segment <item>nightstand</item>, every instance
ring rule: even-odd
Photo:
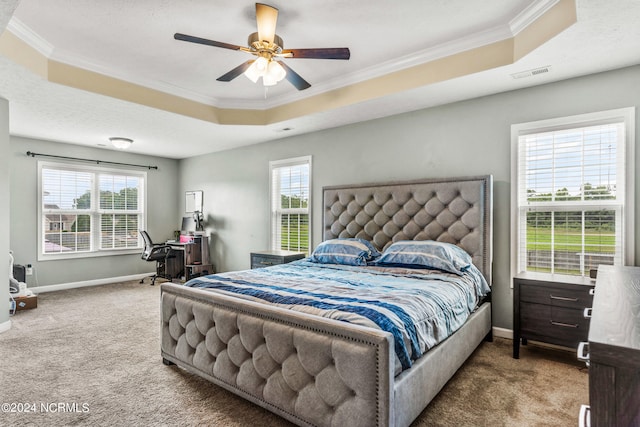
[[[251,269],[267,267],[269,266],[287,263],[303,258],[307,255],[301,252],[299,252],[280,250],[268,250],[270,251],[251,252]]]
[[[593,290],[595,286],[595,282],[589,278],[566,276],[555,276],[551,279],[534,273],[523,273],[514,277],[513,358],[519,358],[520,343],[526,346],[528,338],[532,340],[576,349],[581,341],[586,341],[588,336],[590,311],[593,301]]]

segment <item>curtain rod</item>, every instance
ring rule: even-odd
[[[156,166],[151,166],[125,163],[97,160],[88,159],[71,157],[55,155],[38,153],[27,151],[27,156],[35,157],[36,156],[48,157],[62,159],[80,161],[89,162],[99,164],[106,164],[126,166],[136,167],[149,169],[149,170],[153,169],[157,170],[159,168]]]

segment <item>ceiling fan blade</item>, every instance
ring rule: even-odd
[[[244,73],[250,66],[255,60],[249,60],[216,79],[217,81],[228,82],[234,79]]]
[[[287,49],[282,51],[281,56],[292,58],[324,59],[331,59],[348,60],[350,57],[350,52],[349,48],[312,48],[310,49]]]
[[[234,50],[241,50],[242,48],[241,46],[225,43],[197,37],[187,35],[179,33],[174,33],[174,39],[184,41],[206,45],[222,48]]]
[[[277,62],[285,69],[286,73],[285,78],[299,90],[303,90],[309,88],[311,85],[282,61]]]
[[[268,41],[269,43],[273,43],[275,34],[278,14],[278,9],[268,5],[260,3],[256,3],[256,17],[258,33],[260,41]]]

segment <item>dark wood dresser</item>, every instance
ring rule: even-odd
[[[593,297],[592,295],[595,282],[589,278],[566,276],[556,276],[552,279],[533,273],[523,273],[514,277],[514,321],[513,358],[519,358],[520,344],[526,345],[528,339],[561,346],[576,349],[581,341],[586,341],[589,329],[589,319],[584,310],[592,308]]]
[[[287,263],[303,258],[307,255],[301,252],[278,250],[271,250],[267,251],[252,252],[250,255],[251,257],[251,269],[267,267],[269,266]]]
[[[615,427],[640,426],[640,267],[625,267],[599,266],[592,317],[588,336],[589,390],[590,410],[581,416],[580,425],[588,425],[588,421],[583,417],[590,418],[590,425],[594,427]]]

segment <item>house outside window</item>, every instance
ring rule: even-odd
[[[38,259],[43,260],[98,256],[139,252],[143,245],[137,231],[143,229],[146,221],[145,214],[145,195],[146,173],[142,172],[98,167],[88,167],[39,161],[39,212],[40,224],[38,233],[39,241]]]
[[[512,268],[512,273],[530,272],[584,276],[601,264],[612,265],[625,265],[633,262],[634,181],[634,108],[622,109],[522,124],[512,126]]]
[[[289,250],[308,254],[311,237],[310,209],[311,203],[311,156],[301,157],[270,162],[271,228],[271,249],[278,250]]]

